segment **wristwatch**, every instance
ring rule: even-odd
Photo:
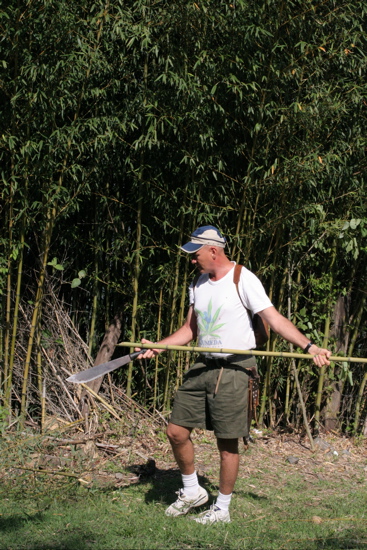
[[[311,340],[303,350],[304,353],[307,353],[311,346],[315,344],[313,343]]]

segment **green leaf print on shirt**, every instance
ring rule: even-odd
[[[217,320],[222,306],[217,309],[212,317],[212,300],[210,300],[207,311],[202,312],[197,309],[197,319],[201,337],[209,336],[218,338],[220,336],[217,334],[214,332],[226,324],[224,323],[215,325]]]

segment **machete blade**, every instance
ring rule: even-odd
[[[69,382],[74,383],[85,383],[89,382],[106,374],[134,360],[140,353],[144,353],[144,350],[140,351],[137,351],[127,355],[102,364],[92,367],[81,372],[75,374],[65,379]]]

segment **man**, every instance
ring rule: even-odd
[[[230,521],[229,507],[239,467],[238,438],[248,436],[247,405],[249,369],[257,364],[253,355],[229,355],[212,353],[201,356],[185,375],[183,384],[177,391],[170,420],[167,429],[167,435],[182,476],[183,488],[178,491],[178,499],[165,511],[168,516],[178,516],[186,514],[193,508],[205,504],[209,499],[205,489],[199,486],[194,464],[194,449],[190,435],[193,428],[198,427],[214,430],[220,457],[220,478],[219,493],[215,503],[194,520],[200,523],[207,524]],[[225,253],[226,240],[216,227],[210,225],[197,228],[191,236],[191,241],[180,248],[192,256],[192,263],[197,267],[200,277],[189,289],[190,305],[185,323],[176,332],[160,341],[159,344],[176,345],[185,345],[198,338],[198,346],[207,348],[236,349],[250,350],[256,347],[255,338],[249,313],[258,314],[274,331],[291,343],[314,355],[314,363],[319,367],[329,364],[330,352],[315,345],[288,320],[275,309],[258,278],[246,268],[242,268],[237,292],[233,277],[235,263],[229,260]],[[155,349],[142,352],[139,358],[149,358],[163,351]],[[142,339],[142,343],[150,342]]]

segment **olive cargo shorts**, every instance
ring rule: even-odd
[[[256,358],[247,356],[244,360],[228,363],[224,367],[217,394],[214,394],[221,366],[207,366],[199,360],[185,375],[183,383],[177,391],[170,420],[171,423],[188,428],[200,428],[212,430],[217,438],[228,439],[234,439],[248,436],[249,432],[248,419],[248,385],[249,375],[245,370],[256,365]]]

